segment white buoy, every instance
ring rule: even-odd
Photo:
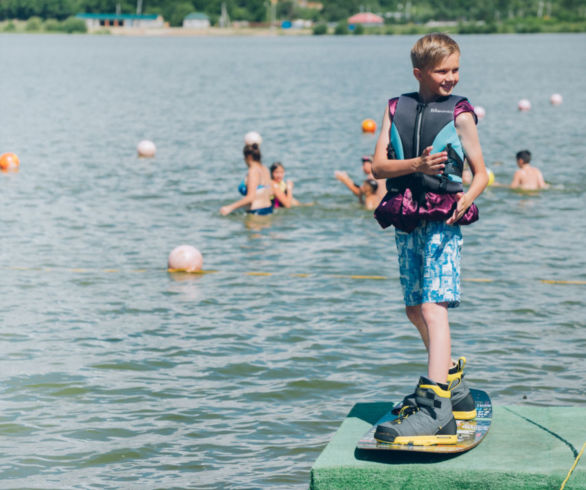
[[[188,245],[181,245],[172,250],[168,259],[168,269],[173,271],[190,272],[196,272],[201,271],[203,264],[203,258],[199,250],[192,246]]]
[[[137,148],[137,152],[139,157],[150,158],[154,157],[156,152],[156,148],[155,144],[151,141],[147,140],[143,140],[138,143]]]
[[[529,100],[527,99],[520,99],[518,103],[518,110],[521,111],[529,111],[531,108],[531,104]]]
[[[259,133],[255,131],[251,131],[246,134],[244,138],[244,141],[246,145],[251,145],[255,143],[259,146],[260,146],[262,142],[262,138],[260,134]]]
[[[478,118],[479,120],[484,118],[486,114],[486,113],[485,109],[481,106],[475,106],[474,108],[474,112]]]
[[[551,95],[550,99],[550,103],[555,106],[560,105],[562,104],[563,100],[563,98],[561,94],[555,93]]]

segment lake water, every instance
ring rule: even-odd
[[[364,401],[396,401],[413,387],[427,365],[420,339],[404,317],[392,230],[383,231],[332,173],[344,169],[357,181],[361,178],[360,155],[374,151],[375,136],[360,133],[363,118],[381,120],[387,98],[416,89],[407,54],[416,37],[132,38],[100,36],[2,35],[0,39],[0,152],[15,151],[22,161],[19,173],[0,175],[2,228],[0,299],[0,487],[55,488],[307,488],[311,465],[353,405]],[[466,355],[469,384],[489,392],[495,404],[584,405],[586,362],[584,303],[586,272],[585,186],[586,35],[458,36],[462,51],[460,92],[487,111],[478,128],[486,161],[499,182],[511,182],[517,150],[529,148],[552,189],[533,196],[491,187],[478,200],[482,220],[464,229],[463,304],[451,313],[454,356]],[[254,129],[262,134],[264,163],[282,160],[300,201],[314,205],[279,212],[263,227],[245,220],[243,213],[220,217],[218,208],[238,198],[236,187],[246,171],[241,155],[244,134]],[[170,275],[165,271],[168,253],[183,242],[197,247],[204,254],[205,275]],[[157,143],[156,159],[137,159],[135,145],[145,137]],[[530,113],[516,111],[521,97],[533,102]],[[558,92],[565,98],[561,107],[550,106],[549,95]]]

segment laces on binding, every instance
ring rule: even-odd
[[[411,415],[419,411],[419,407],[412,405],[406,405],[401,408],[401,409],[397,418],[394,422],[398,424],[399,424],[403,421],[402,420],[407,418]]]

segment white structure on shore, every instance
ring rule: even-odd
[[[196,29],[206,29],[210,27],[210,21],[207,15],[203,13],[195,12],[191,13],[185,17],[182,24],[183,28]]]

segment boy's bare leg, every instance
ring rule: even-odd
[[[416,327],[419,332],[427,352],[429,352],[429,338],[427,326],[423,317],[421,309],[421,305],[416,305],[414,306],[405,306],[406,314],[411,323]]]
[[[448,311],[447,304],[425,303],[421,305],[421,312],[424,322],[427,327],[428,343],[428,377],[437,383],[446,383],[449,367],[451,364],[451,344],[450,331],[448,319]]]

